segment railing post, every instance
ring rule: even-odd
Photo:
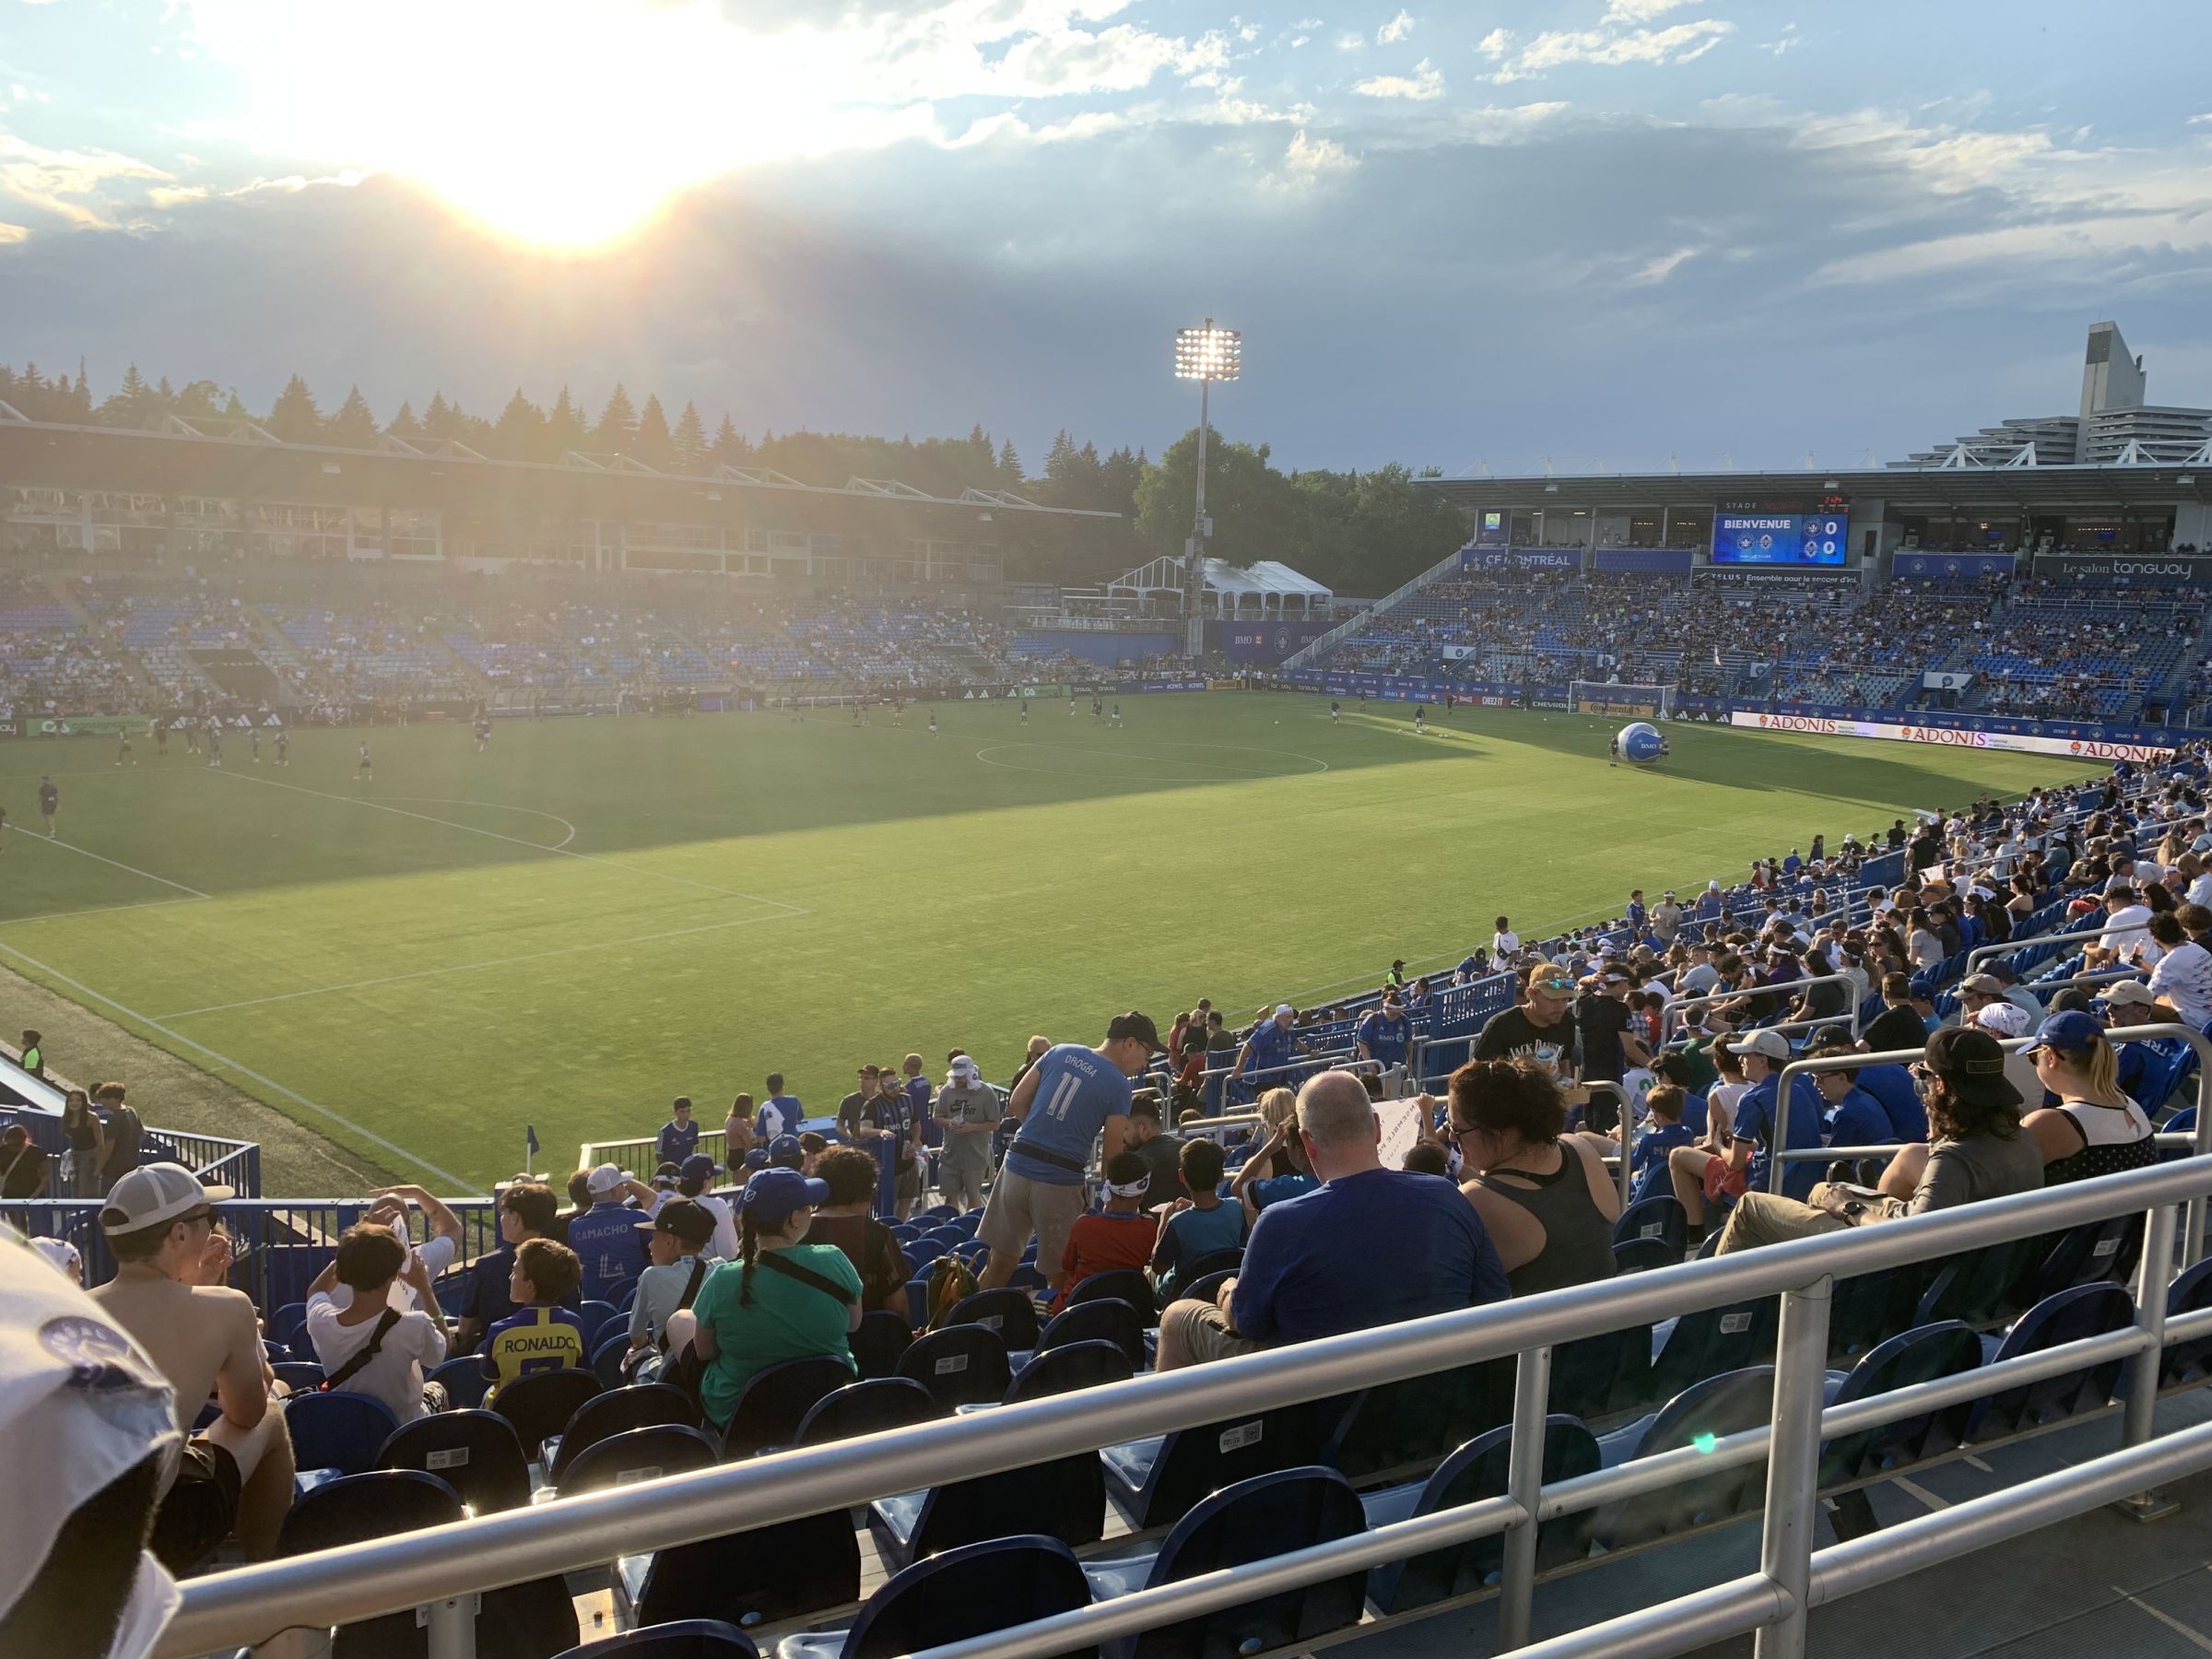
[[[429,1659],[476,1659],[477,1649],[475,1626],[481,1597],[472,1594],[427,1605],[426,1612]]]
[[[2192,1040],[2197,1054],[2197,1076],[2195,1138],[2192,1157],[2212,1153],[2212,1044],[2201,1034]],[[2187,1266],[2202,1259],[2206,1253],[2207,1197],[2200,1195],[2186,1204],[2183,1264]]]
[[[2122,1443],[2124,1448],[2146,1444],[2152,1437],[2159,1376],[2164,1358],[2163,1338],[2169,1277],[2172,1269],[2177,1228],[2175,1208],[2162,1205],[2147,1212],[2136,1291],[2137,1327],[2150,1335],[2151,1343],[2129,1360]],[[2150,1489],[2129,1497],[2114,1507],[2140,1522],[2158,1520],[2176,1512],[2180,1505]]]
[[[1818,1517],[1818,1479],[1832,1279],[1824,1276],[1812,1284],[1783,1295],[1776,1359],[1771,1432],[1761,1547],[1761,1571],[1787,1599],[1788,1610],[1779,1621],[1759,1630],[1755,1638],[1756,1659],[1802,1659],[1806,1650],[1811,1561]]]
[[[1500,1652],[1523,1647],[1529,1641],[1539,1531],[1537,1513],[1543,1482],[1544,1448],[1548,1402],[1551,1348],[1545,1347],[1523,1350],[1517,1357],[1514,1404],[1509,1449],[1507,1495],[1523,1507],[1524,1516],[1503,1535],[1498,1646]]]

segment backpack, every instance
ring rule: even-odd
[[[667,1355],[655,1380],[677,1387],[696,1406],[701,1403],[700,1388],[706,1363],[688,1342],[681,1351]],[[690,1309],[709,1270],[704,1257],[695,1261],[689,1280],[675,1312]],[[661,1339],[662,1348],[666,1351],[666,1334],[665,1328]]]
[[[944,1255],[930,1264],[926,1280],[925,1306],[927,1314],[927,1329],[935,1331],[948,1324],[952,1310],[967,1297],[976,1293],[980,1286],[976,1276],[964,1261],[956,1256]]]

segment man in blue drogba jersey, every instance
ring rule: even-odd
[[[1105,1041],[1095,1049],[1069,1043],[1053,1046],[1027,1072],[1007,1100],[1007,1119],[1018,1124],[997,1181],[993,1184],[977,1234],[991,1253],[980,1284],[987,1288],[1006,1286],[1031,1237],[1038,1242],[1037,1263],[1054,1292],[1062,1288],[1064,1254],[1069,1232],[1085,1209],[1085,1183],[1094,1143],[1102,1139],[1101,1159],[1111,1159],[1124,1148],[1133,1092],[1130,1079],[1143,1073],[1153,1055],[1166,1052],[1153,1019],[1139,1011],[1113,1018]]]
[[[803,1109],[797,1097],[784,1092],[784,1077],[780,1073],[769,1075],[765,1080],[768,1098],[758,1112],[755,1127],[756,1140],[764,1145],[782,1135],[799,1133],[803,1123]]]

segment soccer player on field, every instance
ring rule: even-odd
[[[930,735],[935,736],[938,735],[938,724],[933,709],[928,715],[927,729]]]
[[[114,765],[120,768],[127,761],[135,767],[136,763],[133,752],[133,747],[127,733],[118,733],[118,748]]]
[[[250,730],[250,758],[253,763],[258,765],[261,761],[261,735],[259,727],[255,726]]]
[[[208,753],[209,757],[208,765],[211,769],[221,769],[221,731],[219,725],[211,724],[207,735]]]
[[[40,810],[47,835],[52,839],[55,834],[54,819],[58,811],[59,791],[48,776],[41,775],[38,792]]]
[[[286,729],[279,728],[275,739],[275,763],[280,767],[288,766],[288,733]]]
[[[1115,727],[1119,727],[1122,723],[1122,718],[1120,707],[1118,701],[1112,705],[1111,724]]]
[[[364,740],[358,744],[357,779],[372,779],[372,763],[370,745]]]
[[[1341,716],[1340,703],[1333,699],[1329,706],[1333,723],[1340,724]]]
[[[158,760],[165,758],[168,745],[169,730],[167,724],[157,718],[149,723],[150,732],[156,746]]]
[[[1424,724],[1424,705],[1417,705],[1414,715],[1414,724],[1418,735],[1425,730]]]

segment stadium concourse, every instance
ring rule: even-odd
[[[1456,1507],[1715,1445],[1783,1418],[1772,1364],[1803,1366],[1801,1316],[1759,1299],[1623,1320],[1538,1366],[1542,1471],[1512,1472],[1521,1420],[1510,1359],[1294,1395],[1161,1441],[1126,1430],[1181,1372],[1524,1304],[1638,1274],[1655,1310],[1695,1262],[2075,1193],[2089,1203],[2206,1140],[2185,1099],[2212,1023],[2212,761],[2191,742],[2162,760],[1761,862],[1744,888],[1635,894],[1617,924],[1524,941],[1504,915],[1453,973],[1315,1011],[1279,1006],[1241,1030],[1218,1009],[1109,1013],[990,1083],[965,1054],[865,1070],[835,1114],[806,1119],[773,1076],[716,1124],[688,1100],[559,1184],[517,1177],[488,1200],[449,1201],[411,1185],[312,1204],[251,1194],[252,1159],[141,1124],[122,1080],[79,1094],[35,1031],[3,1074],[19,1103],[0,1154],[6,1215],[31,1241],[0,1248],[10,1443],[47,1446],[53,1478],[18,1483],[16,1511],[51,1551],[14,1550],[0,1650],[93,1653],[120,1620],[147,1651],[187,1585],[177,1630],[268,1634],[246,1602],[194,1600],[251,1561],[314,1571],[327,1598],[422,1527],[504,1514],[540,1526],[542,1571],[496,1569],[461,1622],[407,1610],[472,1559],[469,1527],[339,1623],[341,1651],[558,1654],[584,1634],[714,1619],[731,1653],[910,1653]],[[1846,1542],[1954,1502],[1971,1507],[2090,1449],[2124,1405],[2130,1447],[2204,1423],[2212,1283],[2202,1231],[2116,1214],[1842,1282],[1814,1345],[1839,1404],[1947,1377],[1946,1408],[1819,1453],[1820,1525]],[[1547,1524],[1518,1569],[1487,1536],[1253,1599],[1219,1590],[1188,1640],[1285,1654],[1407,1623],[1394,1650],[1487,1626],[1518,1641],[1528,1588],[1547,1630],[1741,1571],[1742,1521],[1761,1513],[1757,1465],[1736,1457]],[[770,1492],[784,1450],[845,1497],[765,1497],[750,1532],[672,1519],[719,1474]],[[2149,1602],[2195,1547],[2170,1530],[2110,1571],[2171,1627],[2202,1604]],[[871,1447],[941,1448],[921,1489],[868,1484],[874,1451],[831,1468],[807,1452],[868,1434]],[[1082,1409],[1006,1417],[1099,1436],[1041,1462],[988,1436],[998,1408],[1059,1399]],[[2035,1631],[2034,1608],[1995,1608],[1926,1651],[1964,1653]],[[2138,1355],[2067,1363],[2046,1351],[2100,1335]],[[2041,1381],[1972,1390],[1976,1368],[2027,1361]],[[619,1501],[630,1518],[601,1546],[587,1527]]]

